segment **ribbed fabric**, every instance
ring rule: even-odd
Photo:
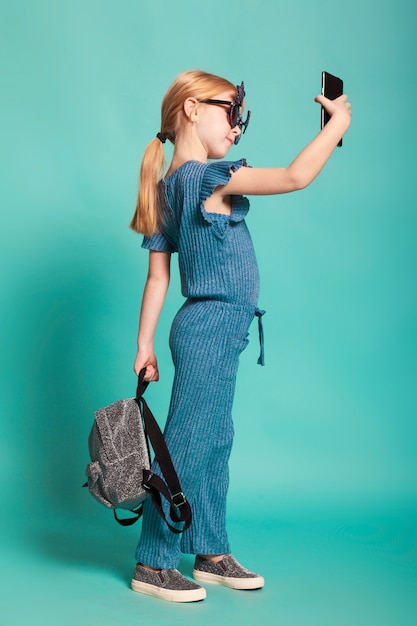
[[[173,568],[177,567],[181,552],[192,554],[229,553],[230,549],[225,526],[226,498],[229,481],[228,464],[233,438],[232,408],[239,355],[247,344],[247,330],[253,318],[253,308],[214,301],[197,301],[186,301],[174,320],[170,337],[170,343],[175,369],[175,373],[170,407],[164,434],[184,492],[193,510],[193,521],[190,528],[180,537],[169,530],[154,508],[150,498],[146,500],[141,539],[136,554],[137,561],[154,567]],[[155,462],[152,468],[156,473],[161,473]]]
[[[224,161],[209,163],[190,161],[185,163],[170,176],[160,183],[166,199],[165,220],[161,233],[143,239],[142,246],[148,249],[171,252],[178,252],[182,294],[187,298],[211,298],[228,302],[257,305],[259,288],[259,280],[257,264],[252,241],[244,219],[249,209],[249,200],[242,196],[232,196],[232,216],[205,212],[204,203],[216,187],[227,184],[232,172],[247,164],[242,160],[235,162]]]
[[[178,168],[164,183],[166,200],[165,223],[161,233],[144,239],[143,248],[178,253],[183,293],[188,299],[175,317],[170,334],[170,345],[175,371],[170,407],[164,434],[184,492],[192,507],[193,521],[190,528],[180,536],[168,529],[148,498],[145,503],[141,538],[136,550],[136,561],[157,568],[173,569],[178,566],[181,552],[193,554],[218,554],[231,552],[226,530],[226,498],[229,481],[228,463],[233,441],[232,409],[239,355],[247,344],[248,328],[255,314],[258,295],[258,271],[252,242],[244,220],[250,204],[245,197],[237,196],[232,197],[232,216],[206,213],[203,204],[217,186],[226,184],[232,171],[244,165],[244,161],[205,164],[191,161]],[[160,474],[159,466],[155,462],[151,469]]]

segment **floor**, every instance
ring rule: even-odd
[[[412,626],[417,624],[417,507],[415,502],[381,504],[362,502],[353,506],[334,502],[321,505],[284,503],[278,512],[276,506],[268,518],[265,513],[268,504],[253,507],[258,512],[251,516],[250,504],[235,502],[230,510],[229,531],[236,557],[248,567],[262,574],[267,582],[263,590],[248,592],[235,591],[208,585],[206,601],[200,603],[182,604],[169,603],[131,592],[129,585],[134,563],[132,555],[140,527],[123,528],[116,525],[110,512],[89,498],[83,514],[51,515],[46,513],[19,519],[3,535],[7,540],[1,550],[3,567],[1,623],[6,626],[29,624],[33,626],[131,626],[175,626],[223,624],[241,626],[267,625],[300,626]],[[184,574],[191,575],[193,560],[187,555],[180,565]]]

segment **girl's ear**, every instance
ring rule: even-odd
[[[199,103],[197,99],[193,97],[190,97],[185,100],[183,105],[183,109],[186,116],[189,121],[193,121],[192,120],[196,113],[197,109]]]

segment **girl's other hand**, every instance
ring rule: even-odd
[[[147,368],[146,369],[144,380],[148,382],[154,381],[154,382],[159,380],[159,374],[156,356],[152,351],[146,354],[143,353],[139,350],[137,353],[134,364],[134,371],[137,376],[143,368]]]

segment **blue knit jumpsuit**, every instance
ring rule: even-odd
[[[187,161],[159,184],[164,195],[164,222],[160,233],[144,238],[142,246],[147,249],[178,254],[182,293],[187,299],[175,317],[170,334],[170,345],[175,371],[171,400],[164,435],[185,494],[193,510],[193,523],[181,536],[171,532],[156,511],[149,497],[145,502],[141,537],[136,550],[136,560],[152,567],[170,569],[178,567],[181,552],[191,554],[222,554],[231,552],[226,531],[226,498],[229,480],[228,464],[233,438],[232,406],[239,356],[247,344],[248,328],[255,315],[263,314],[257,307],[259,281],[257,264],[251,238],[244,220],[249,208],[248,199],[242,196],[232,196],[231,216],[205,212],[204,203],[218,186],[227,184],[232,172],[246,165],[245,160],[233,162],[222,161],[210,163]],[[154,461],[153,472],[160,474],[158,464]]]

